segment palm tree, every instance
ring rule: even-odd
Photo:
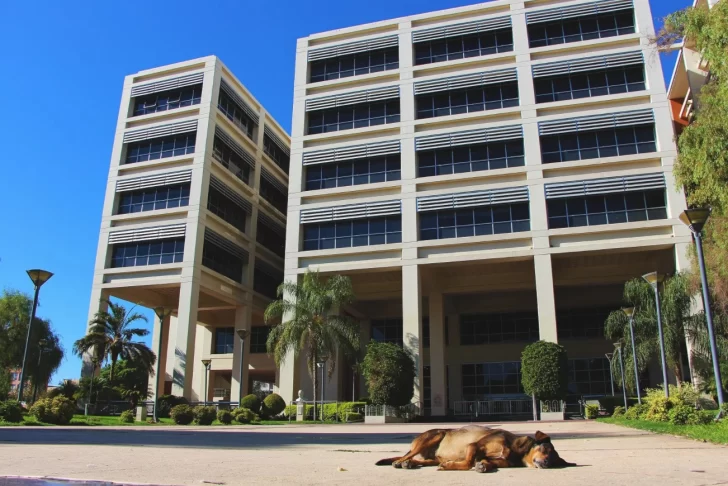
[[[291,352],[296,359],[302,351],[306,354],[308,368],[313,378],[313,391],[315,404],[317,374],[315,370],[317,359],[328,355],[329,376],[334,372],[338,350],[346,356],[354,356],[359,350],[359,326],[358,322],[346,316],[338,315],[339,308],[353,301],[354,297],[351,281],[348,277],[336,275],[324,280],[315,272],[307,271],[301,283],[285,282],[278,287],[279,300],[274,301],[267,308],[264,316],[266,323],[282,321],[273,327],[267,340],[267,352],[273,356],[278,367]]]
[[[137,321],[147,322],[147,318],[140,313],[129,313],[126,308],[110,301],[106,301],[109,311],[98,311],[90,322],[88,334],[74,343],[74,352],[80,357],[87,353],[92,351],[97,359],[102,362],[109,358],[111,362],[109,380],[113,381],[116,362],[121,358],[131,361],[142,367],[148,374],[152,375],[156,357],[146,344],[139,342],[131,341],[135,337],[142,337],[148,335],[149,331],[145,329],[132,327]]]

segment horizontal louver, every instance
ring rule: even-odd
[[[390,35],[392,36],[381,37],[367,40],[336,45],[335,46],[313,49],[308,52],[308,61],[312,61],[348,55],[398,46],[398,35]]]
[[[121,192],[132,191],[140,189],[186,183],[191,182],[192,170],[186,170],[168,173],[123,179],[116,182],[116,192]]]
[[[415,147],[416,151],[428,150],[456,146],[479,144],[498,141],[523,138],[523,131],[521,125],[513,126],[486,128],[467,131],[421,137],[415,138]]]
[[[270,217],[259,210],[258,215],[258,222],[264,225],[274,232],[282,236],[285,236],[285,227],[281,223],[277,222],[274,218]]]
[[[419,212],[482,206],[487,206],[520,202],[525,202],[529,200],[528,187],[518,187],[516,188],[508,188],[442,195],[421,197],[417,198],[417,211]]]
[[[252,205],[251,203],[225,184],[215,176],[211,175],[210,178],[210,186],[218,191],[231,201],[242,209],[248,214],[252,214]]]
[[[264,134],[268,136],[285,154],[290,155],[290,149],[286,143],[279,137],[266,125],[264,128]]]
[[[234,139],[216,125],[215,130],[215,135],[226,145],[234,152],[238,155],[254,170],[255,164],[255,160],[254,156],[250,154],[244,149],[238,143],[233,140]]]
[[[481,73],[476,73],[467,75],[450,77],[420,82],[414,84],[414,91],[415,95],[425,94],[435,92],[452,90],[498,83],[516,81],[517,79],[516,68],[506,69]]]
[[[661,172],[656,174],[650,174],[620,177],[604,178],[581,181],[546,184],[545,189],[546,199],[552,199],[583,196],[598,194],[617,193],[621,192],[640,191],[652,189],[660,189],[666,187],[664,176]]]
[[[539,135],[549,135],[602,129],[615,128],[626,126],[654,123],[654,115],[651,109],[632,111],[613,114],[598,115],[543,122],[539,123]]]
[[[287,186],[264,168],[261,167],[261,177],[267,181],[283,194],[287,194],[288,192]]]
[[[375,202],[333,207],[313,209],[305,209],[300,212],[300,220],[301,224],[343,220],[370,218],[391,215],[401,214],[401,200]]]
[[[131,93],[131,97],[136,97],[153,93],[161,92],[183,87],[199,84],[203,82],[204,73],[196,73],[167,80],[150,83],[132,87]]]
[[[510,16],[506,16],[475,21],[471,22],[455,24],[443,27],[432,28],[419,30],[412,33],[412,42],[415,43],[443,39],[451,37],[473,34],[494,30],[507,28],[511,27],[511,20]]]
[[[552,63],[540,64],[532,67],[532,72],[534,78],[549,76],[561,75],[573,73],[613,68],[631,65],[642,64],[644,63],[643,55],[641,51],[630,52],[584,58],[575,60]]]
[[[226,81],[221,79],[221,89],[237,103],[243,112],[244,111],[252,120],[255,124],[259,124],[259,117],[258,113],[254,110],[244,101],[242,97],[238,95],[235,91]]]
[[[123,143],[127,143],[151,139],[159,138],[167,136],[190,132],[197,130],[197,120],[191,120],[193,121],[188,121],[139,130],[129,131],[124,134]]]
[[[255,270],[264,273],[269,276],[282,279],[283,275],[283,270],[272,265],[261,259],[256,258],[255,263]]]
[[[248,251],[236,244],[230,241],[209,228],[205,228],[205,232],[204,237],[205,241],[209,242],[235,256],[241,259],[244,263],[248,263],[249,255]]]
[[[310,165],[336,162],[345,160],[362,159],[391,154],[400,153],[400,141],[390,141],[360,145],[351,146],[319,151],[308,152],[303,154],[303,166]]]
[[[184,237],[186,225],[185,223],[164,226],[116,231],[109,233],[108,242],[110,244],[127,243],[141,241],[169,239]]]
[[[597,2],[575,5],[575,6],[543,10],[532,12],[526,14],[526,20],[527,24],[531,24],[555,21],[564,19],[601,14],[611,12],[633,8],[633,4],[632,0],[608,0],[606,1]]]
[[[306,111],[318,110],[336,107],[377,101],[399,97],[399,86],[394,86],[360,91],[338,95],[310,99],[306,101]]]

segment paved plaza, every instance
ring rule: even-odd
[[[0,485],[21,483],[1,478],[10,476],[63,478],[167,485],[318,484],[473,484],[494,481],[498,484],[615,485],[632,483],[670,485],[699,485],[728,484],[728,448],[681,438],[659,435],[595,422],[569,421],[560,423],[520,423],[486,424],[496,427],[501,426],[516,433],[532,434],[539,429],[551,435],[556,448],[565,459],[577,463],[579,467],[556,470],[505,469],[486,475],[473,472],[441,472],[433,468],[405,470],[373,466],[378,459],[403,454],[415,434],[441,425],[430,424],[378,425],[303,425],[227,427],[198,427],[48,428],[12,427],[0,428]],[[459,424],[448,424],[444,427],[455,427]]]

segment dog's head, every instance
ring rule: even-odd
[[[576,464],[568,463],[559,456],[551,442],[551,438],[547,434],[537,431],[535,435],[535,440],[529,452],[524,457],[524,461],[527,466],[543,469],[550,468],[558,468],[570,466],[574,466]]]

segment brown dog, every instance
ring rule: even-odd
[[[396,468],[411,469],[420,466],[439,466],[439,470],[469,470],[474,467],[476,471],[482,473],[492,471],[498,468],[515,467],[556,468],[576,465],[564,461],[555,450],[548,435],[538,431],[533,438],[526,436],[518,436],[501,429],[491,429],[482,426],[470,425],[457,429],[432,429],[421,434],[412,442],[409,452],[401,457],[382,459],[375,465],[392,465]]]

